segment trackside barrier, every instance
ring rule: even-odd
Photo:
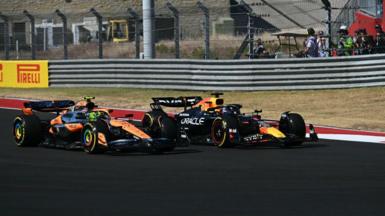
[[[48,61],[0,61],[0,87],[25,88],[48,88]]]
[[[245,91],[262,90],[288,90],[346,88],[379,86],[385,86],[385,55],[369,55],[361,56],[330,58],[302,59],[270,59],[248,60],[181,60],[175,59],[138,60],[116,59],[86,60],[69,60],[49,61],[49,81],[51,87],[123,87],[191,90],[241,90]]]

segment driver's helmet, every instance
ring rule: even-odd
[[[94,109],[95,108],[95,104],[92,102],[87,102],[86,105],[87,110],[90,111]]]

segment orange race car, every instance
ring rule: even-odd
[[[86,153],[100,153],[108,151],[138,151],[142,152],[155,153],[174,150],[175,144],[175,136],[171,133],[167,133],[166,129],[172,130],[166,122],[162,125],[164,129],[161,137],[153,138],[142,130],[137,127],[129,120],[117,119],[110,116],[112,110],[98,108],[91,100],[95,97],[87,97],[77,103],[70,100],[25,102],[21,115],[16,116],[13,125],[13,134],[15,142],[19,146],[35,146],[40,145],[58,147],[69,149],[82,147]],[[35,112],[53,112],[57,114],[53,117],[51,113],[47,115],[41,114],[38,116]],[[129,118],[133,115],[128,115],[124,118]]]

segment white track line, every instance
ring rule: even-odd
[[[318,134],[318,136],[320,139],[339,140],[344,141],[363,142],[372,143],[385,144],[385,137],[376,136],[364,135],[360,135],[342,134]]]

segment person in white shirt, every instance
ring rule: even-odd
[[[319,31],[318,34],[317,42],[319,57],[327,57],[329,56],[328,49],[327,41],[323,31]]]
[[[305,48],[304,52],[306,57],[309,58],[319,57],[318,48],[316,39],[315,34],[315,32],[313,28],[309,28],[308,30],[307,28],[308,33],[308,37],[305,44]]]

